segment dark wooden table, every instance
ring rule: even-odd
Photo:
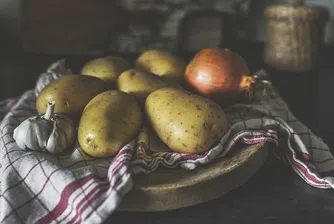
[[[166,223],[181,224],[208,223],[285,223],[297,222],[310,223],[326,221],[334,217],[334,192],[330,190],[315,189],[307,184],[283,163],[270,156],[264,167],[250,180],[243,186],[216,200],[199,205],[173,211],[150,213],[115,212],[106,223]],[[272,80],[282,96],[290,106],[293,113],[334,149],[334,130],[332,126],[334,122],[334,109],[331,102],[334,95],[334,64],[332,60],[334,56],[334,47],[325,47],[318,67],[314,72],[299,74],[279,71],[268,68],[263,62],[263,44],[248,44],[234,47],[247,61],[252,72],[264,67],[270,70]],[[34,55],[18,51],[10,53],[4,51],[0,56],[0,100],[9,97],[14,97],[33,87],[38,75],[45,70],[50,63],[63,57],[67,57],[71,67],[77,72],[83,63],[92,57],[74,56]],[[193,55],[189,53],[180,53],[186,60]],[[130,60],[134,59],[137,55],[123,55]]]

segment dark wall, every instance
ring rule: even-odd
[[[28,2],[31,0],[0,0],[0,49],[7,48],[18,48],[20,41],[20,28],[21,4],[23,1]],[[250,5],[249,20],[249,32],[248,39],[255,41],[265,41],[265,19],[263,16],[263,11],[266,6],[273,4],[286,2],[289,0],[252,0]],[[331,14],[329,21],[326,28],[325,41],[328,44],[334,44],[334,0],[307,0],[306,3],[311,4],[315,4],[323,6],[328,8]],[[121,4],[128,4],[135,0],[123,0]],[[229,5],[229,2],[233,2],[233,0],[220,0],[223,2],[228,2],[223,4]],[[102,0],[93,0],[96,1],[100,1],[103,5]],[[151,0],[147,0],[144,2],[148,2]]]
[[[21,1],[19,0],[0,0],[0,31],[1,29],[0,36],[0,49],[7,49],[11,48],[11,49],[15,48],[15,49],[19,47],[20,39],[19,40],[20,34],[20,7]]]

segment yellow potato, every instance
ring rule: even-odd
[[[95,77],[88,76],[74,75],[67,75],[55,80],[46,86],[40,93],[37,99],[36,104],[37,112],[45,114],[48,102],[55,101],[55,106],[54,113],[66,115],[72,119],[75,122],[79,121],[82,112],[87,103],[93,98],[100,93],[107,90],[107,84],[101,80]]]
[[[183,90],[171,88],[162,88],[151,93],[146,100],[145,111],[149,121],[153,129],[164,143],[172,150],[176,152],[189,153],[201,153],[208,150],[215,145],[228,130],[228,124],[223,110],[214,102],[206,98]]]
[[[143,114],[138,103],[133,96],[117,90],[109,90],[98,95],[88,103],[83,112],[78,129],[78,141],[83,150],[88,154],[94,157],[107,157],[112,156],[119,152],[124,146],[136,137],[140,130],[142,123],[142,116]]]
[[[151,49],[153,50],[148,50],[139,55],[139,57],[137,58],[135,66],[142,69],[146,70],[154,74],[170,79],[177,80],[179,81],[183,79],[185,71],[186,65],[184,61],[175,55],[163,50]]]
[[[138,101],[142,104],[144,104],[147,97],[150,93],[158,89],[166,87],[173,87],[180,88],[180,86],[153,74],[147,71],[138,69],[129,69],[122,73],[119,77],[117,82],[117,86],[119,90],[135,96]]]
[[[124,71],[130,68],[130,66],[129,62],[124,59],[120,57],[112,56],[108,56],[104,57],[98,58],[91,60],[84,65],[81,70],[81,74],[98,77],[106,82],[112,87],[116,87],[116,82],[119,75]]]

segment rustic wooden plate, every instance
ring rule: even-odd
[[[205,202],[216,198],[242,185],[252,176],[257,172],[264,163],[267,157],[268,153],[266,145],[262,143],[241,148],[230,153],[225,157],[217,159],[208,164],[191,171],[186,170],[179,168],[171,169],[161,168],[150,174],[139,174],[133,177],[133,183],[134,185],[132,189],[123,199],[118,209],[121,211],[138,211],[142,212],[170,210],[189,206]]]

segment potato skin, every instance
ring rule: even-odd
[[[136,61],[135,66],[137,68],[143,69],[148,71],[159,76],[169,79],[180,81],[183,79],[186,67],[186,63],[183,60],[167,51],[160,50],[156,49],[152,49],[143,52],[139,56]]]
[[[36,101],[36,108],[39,113],[45,113],[47,106],[48,102],[55,101],[55,106],[54,113],[61,114],[65,115],[72,119],[75,123],[79,121],[82,112],[87,103],[97,95],[102,92],[106,91],[107,87],[106,83],[96,77],[76,75],[71,75],[62,76],[58,79],[53,81],[42,90]]]
[[[144,105],[146,99],[149,94],[158,89],[166,87],[170,87],[181,88],[180,86],[173,82],[168,81],[147,71],[138,69],[130,69],[123,72],[119,77],[117,83],[117,87],[119,90],[135,96],[138,101],[143,105]]]
[[[121,148],[134,139],[139,132],[142,125],[142,119],[143,113],[134,97],[130,95],[117,90],[109,90],[98,95],[91,100],[84,109],[78,128],[78,141],[83,150],[88,154],[94,157],[107,157],[112,156],[119,152]]]
[[[223,110],[214,102],[201,96],[183,90],[168,88],[163,88],[153,92],[148,97],[145,106],[145,112],[152,127],[163,142],[173,151],[183,153],[201,153],[208,150],[219,141],[222,136],[228,131],[228,124]]]
[[[83,66],[81,70],[81,74],[86,75],[93,76],[101,79],[108,83],[112,88],[116,88],[116,82],[119,75],[124,71],[130,68],[130,63],[124,59],[120,57],[112,56],[105,56],[107,57],[102,57],[93,59],[89,61]]]

